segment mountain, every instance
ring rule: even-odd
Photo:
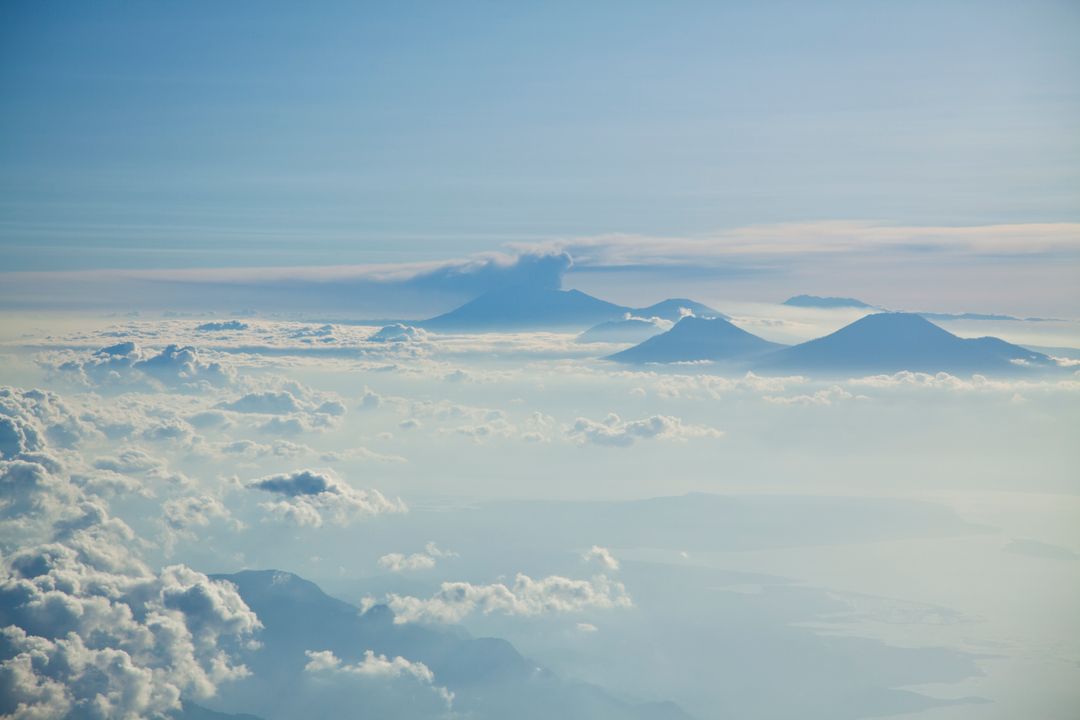
[[[634,309],[631,313],[637,317],[646,318],[657,317],[672,321],[677,321],[689,313],[699,317],[730,319],[726,315],[710,307],[698,302],[683,298],[670,298],[646,307]]]
[[[508,288],[490,291],[451,311],[420,323],[421,328],[435,330],[511,330],[584,328],[606,321],[619,319],[632,309],[604,301],[577,290],[564,290],[541,288]]]
[[[664,331],[669,328],[669,324],[658,318],[644,319],[640,317],[631,317],[622,320],[608,321],[592,327],[579,335],[575,341],[579,343],[603,342],[616,343],[639,343]]]
[[[828,309],[843,308],[876,309],[876,307],[853,298],[837,297],[827,297],[808,295],[798,295],[787,299],[782,304],[787,306],[807,308],[824,308]]]
[[[919,312],[918,314],[929,320],[949,321],[954,320],[989,321],[1030,322],[1051,322],[1055,320],[1050,318],[1034,317],[1019,317],[1002,314],[972,313],[970,312],[953,314],[953,313]]]
[[[832,371],[897,372],[905,370],[924,372],[1016,372],[1026,365],[1055,367],[1054,363],[1046,356],[992,337],[963,339],[937,326],[918,314],[904,313],[877,313],[862,318],[829,335],[772,353],[756,362],[755,367],[765,370],[804,371]]]
[[[727,320],[720,318],[685,317],[667,332],[648,339],[636,346],[610,356],[608,359],[618,362],[635,364],[683,362],[704,360],[717,361],[745,360],[783,347],[740,329]]]
[[[461,627],[396,623],[393,611],[385,605],[374,605],[365,611],[325,594],[317,585],[291,573],[268,570],[211,576],[234,584],[244,601],[256,613],[264,628],[258,633],[258,646],[243,650],[241,658],[251,675],[222,685],[213,701],[214,711],[187,705],[178,720],[226,719],[220,712],[250,712],[268,720],[290,720],[297,717],[355,717],[357,707],[364,707],[363,717],[408,718],[446,717],[446,709],[430,686],[444,686],[452,692],[454,714],[480,720],[493,720],[510,717],[533,720],[557,717],[572,720],[681,720],[687,717],[679,707],[668,702],[634,703],[621,700],[594,685],[562,679],[522,656],[509,642],[496,638],[471,638]],[[388,657],[423,663],[434,674],[429,686],[415,682],[393,684],[386,681],[365,684],[359,675],[339,688],[313,682],[304,668],[309,660],[306,651],[330,651],[348,665],[360,661],[367,649]]]
[[[536,287],[511,287],[490,291],[453,310],[417,324],[424,329],[440,331],[560,330],[589,328],[605,322],[615,322],[626,319],[628,315],[646,320],[653,317],[675,321],[688,312],[709,317],[721,317],[721,313],[705,305],[691,300],[678,298],[665,300],[644,308],[633,308],[608,302],[579,291]]]

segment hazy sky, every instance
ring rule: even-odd
[[[657,237],[696,236],[760,224],[854,219],[906,226],[1080,221],[1080,6],[1069,2],[743,3],[319,3],[5,3],[0,26],[0,245],[6,270],[187,267],[392,262],[459,257],[512,242],[626,233]]]

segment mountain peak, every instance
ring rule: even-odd
[[[628,363],[663,363],[699,361],[703,360],[718,361],[738,360],[758,355],[782,347],[739,328],[724,318],[709,318],[688,316],[681,319],[671,330],[648,339],[638,345],[611,356],[607,359]]]
[[[449,312],[421,323],[423,328],[439,330],[521,330],[550,328],[585,328],[605,321],[617,319],[629,312],[629,308],[604,301],[577,290],[564,290],[530,286],[492,290]]]
[[[892,372],[906,371],[925,372],[1016,372],[1026,364],[1051,366],[1050,358],[996,338],[964,339],[953,334],[915,313],[883,312],[866,316],[826,336],[779,351],[761,359],[759,366],[764,369],[793,371]]]

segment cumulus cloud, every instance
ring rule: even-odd
[[[250,324],[236,320],[231,320],[229,321],[208,322],[196,326],[195,330],[200,332],[244,331],[250,328]]]
[[[0,714],[19,717],[149,717],[180,709],[181,694],[205,699],[215,694],[218,684],[247,675],[246,667],[233,663],[230,654],[261,627],[257,618],[229,583],[214,581],[181,565],[167,567],[157,574],[119,574],[97,566],[63,543],[17,551],[0,569],[0,606],[8,624],[1,632],[7,650],[0,666]]]
[[[1080,378],[1050,379],[1039,380],[1006,378],[989,378],[983,375],[975,374],[968,378],[961,377],[943,372],[934,374],[906,371],[896,373],[876,375],[849,379],[846,383],[855,387],[873,389],[888,389],[909,388],[950,390],[962,392],[994,392],[1013,393],[1019,391],[1046,392],[1080,392]]]
[[[259,504],[262,508],[277,517],[300,526],[320,527],[326,519],[342,526],[359,517],[391,513],[402,513],[408,510],[401,498],[389,499],[376,490],[356,489],[336,478],[332,473],[305,469],[293,472],[267,476],[247,484],[248,489],[269,493],[280,498]]]
[[[171,555],[179,539],[196,540],[195,529],[208,527],[213,520],[232,521],[232,513],[218,498],[208,495],[192,495],[169,499],[162,504],[162,537],[166,555]],[[241,527],[239,523],[233,523],[235,528]]]
[[[369,342],[391,343],[420,342],[426,340],[428,336],[427,332],[419,328],[414,327],[399,323],[395,323],[383,327],[371,335],[367,338]]]
[[[591,609],[627,608],[632,606],[632,602],[623,584],[601,574],[587,580],[573,579],[555,575],[537,579],[519,573],[512,584],[497,583],[478,585],[466,582],[444,582],[433,596],[427,599],[389,593],[384,602],[395,612],[395,623],[421,622],[436,623],[457,623],[472,613],[532,616],[554,613],[576,613]],[[375,601],[368,599],[365,604],[370,605]]]
[[[771,403],[781,405],[812,405],[825,406],[848,400],[864,400],[869,399],[864,395],[855,395],[837,384],[814,392],[790,396],[779,396],[767,395],[762,398]]]
[[[632,445],[639,440],[656,438],[672,440],[683,440],[691,438],[717,438],[723,435],[722,431],[710,427],[685,424],[677,417],[658,415],[638,420],[624,421],[616,414],[611,413],[601,423],[585,418],[578,418],[573,425],[566,429],[567,436],[583,444],[588,443],[611,446],[624,447]]]
[[[220,403],[218,407],[222,409],[243,413],[286,414],[298,411],[301,407],[296,397],[286,391],[266,391],[249,393],[233,401]]]
[[[161,484],[168,486],[186,486],[193,483],[184,473],[170,471],[165,460],[151,455],[141,448],[135,447],[123,447],[114,455],[98,457],[91,464],[90,469],[73,473],[72,479],[81,485],[104,490],[138,492],[148,495],[153,495],[153,486]]]
[[[47,443],[57,447],[70,448],[81,440],[99,435],[95,427],[82,419],[56,394],[50,391],[35,389],[25,390],[9,387],[0,387],[0,457],[11,458],[21,453],[42,451]]]
[[[71,480],[63,464],[49,454],[51,448],[41,439],[23,439],[13,459],[0,461],[0,529],[0,545],[5,551],[0,562],[0,646],[0,715],[19,717],[151,717],[179,710],[181,695],[202,698],[213,696],[219,684],[246,675],[248,669],[234,660],[236,653],[248,644],[261,625],[231,584],[217,581],[179,564],[152,573],[135,552],[140,543],[129,526],[110,514],[106,503]],[[145,472],[155,464],[131,454],[115,467]],[[36,419],[23,408],[22,421],[32,427]]]
[[[167,345],[157,353],[145,350],[135,343],[128,341],[98,349],[90,354],[70,351],[42,361],[46,367],[62,376],[87,386],[142,387],[188,391],[201,391],[230,385],[236,378],[235,370],[218,360],[206,359],[206,352],[191,346]]]
[[[618,561],[608,549],[594,544],[591,548],[582,554],[583,561],[590,563],[595,563],[604,570],[617,571],[621,568]]]
[[[378,559],[377,563],[380,568],[397,573],[410,571],[430,569],[435,567],[438,559],[458,557],[457,553],[441,549],[433,542],[428,542],[425,546],[425,552],[407,554],[399,553],[390,553],[382,556]]]
[[[384,655],[377,655],[371,650],[365,650],[362,661],[352,664],[343,663],[332,651],[309,651],[305,651],[308,661],[305,666],[305,671],[314,674],[336,677],[347,677],[390,680],[401,678],[411,678],[431,688],[446,704],[447,708],[451,708],[454,695],[446,687],[435,685],[435,675],[423,662],[412,662],[399,655],[391,659]]]
[[[254,421],[256,430],[273,435],[296,435],[313,431],[323,431],[336,427],[347,411],[345,404],[335,394],[317,392],[296,382],[282,382],[278,379],[276,389],[262,389],[248,392],[231,400],[219,402],[216,407],[220,411],[235,413],[234,418],[238,420]]]

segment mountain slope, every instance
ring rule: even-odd
[[[513,288],[490,291],[451,311],[420,323],[421,327],[434,330],[519,330],[547,328],[585,328],[601,322],[622,318],[631,309],[604,301],[579,291],[538,288]]]
[[[687,716],[673,703],[627,703],[592,685],[564,680],[523,657],[509,642],[498,638],[471,638],[459,627],[394,623],[394,613],[384,605],[376,605],[365,611],[327,595],[314,584],[290,573],[268,570],[212,576],[235,584],[241,596],[265,626],[258,635],[259,647],[247,649],[242,659],[251,672],[248,677],[223,685],[213,704],[218,711],[254,713],[267,720],[290,720],[296,717],[354,717],[357,707],[364,707],[363,717],[397,718],[446,717],[446,710],[427,686],[416,682],[363,684],[358,677],[341,687],[314,683],[305,668],[310,658],[305,651],[330,651],[345,664],[360,662],[366,650],[423,664],[433,672],[432,686],[444,686],[454,693],[453,710],[459,716],[485,720],[510,717],[533,720],[556,717],[574,720],[672,720]]]
[[[636,346],[610,356],[608,359],[618,362],[634,364],[684,362],[705,360],[718,361],[742,360],[760,355],[783,347],[742,330],[723,318],[686,317],[681,320],[669,331],[648,339]]]
[[[685,298],[670,298],[646,307],[633,309],[632,314],[637,317],[646,318],[657,317],[668,320],[677,321],[689,313],[696,316],[710,318],[718,317],[728,319],[726,315],[704,304]]]
[[[855,371],[896,372],[904,370],[926,372],[1014,372],[1022,370],[1025,364],[1048,367],[1055,366],[1048,357],[995,338],[963,339],[935,325],[919,315],[908,313],[879,313],[866,316],[829,335],[769,354],[758,361],[756,367],[766,370],[801,371]]]

